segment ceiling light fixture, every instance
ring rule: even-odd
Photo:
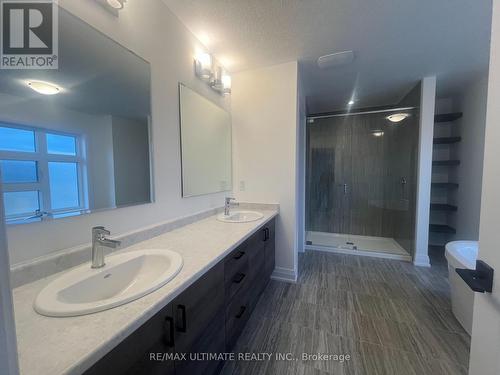
[[[122,2],[118,0],[107,0],[108,5],[117,10],[122,9],[124,5],[123,2]]]
[[[404,120],[410,116],[410,114],[406,113],[394,113],[396,114],[392,114],[386,117],[386,119],[394,123],[398,123]]]
[[[54,95],[60,93],[61,89],[60,87],[54,84],[46,82],[40,81],[27,81],[27,85],[33,90],[41,94],[46,95]]]
[[[345,51],[326,55],[319,57],[317,61],[317,64],[320,69],[325,69],[335,67],[343,66],[349,64],[353,62],[355,57],[353,50],[348,50],[350,51]]]
[[[119,11],[123,9],[124,5],[127,0],[94,0],[98,3],[105,9],[112,14],[117,17],[119,16]]]
[[[378,137],[382,137],[384,134],[384,132],[380,130],[377,130],[372,132],[373,136]]]

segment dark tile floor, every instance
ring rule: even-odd
[[[297,284],[271,281],[263,294],[235,348],[235,352],[268,353],[291,353],[294,360],[249,361],[228,362],[223,371],[223,375],[264,374],[305,375],[309,374],[404,375],[452,375],[467,374],[470,339],[454,317],[451,311],[446,262],[435,262],[431,268],[419,268],[404,262],[319,252],[308,252],[300,255],[300,277]],[[302,353],[340,354],[350,355],[350,360],[304,359]]]

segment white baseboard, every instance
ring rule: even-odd
[[[271,279],[281,281],[295,283],[297,282],[297,273],[292,269],[284,268],[280,267],[276,267],[271,276]]]
[[[413,259],[413,263],[415,266],[424,267],[430,267],[430,260],[428,255],[426,254],[416,254],[414,260]]]

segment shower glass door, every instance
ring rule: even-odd
[[[410,247],[413,239],[415,203],[418,128],[417,111],[407,111],[411,116],[402,123],[394,124],[386,118],[392,112],[350,114],[309,120],[307,125],[306,180],[306,227],[308,244],[354,250],[371,250],[383,252],[401,252],[403,244]]]

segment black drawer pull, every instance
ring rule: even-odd
[[[235,317],[236,319],[240,319],[244,314],[246,310],[246,306],[242,306],[241,305],[240,310],[236,316]]]
[[[164,343],[169,347],[174,347],[174,319],[171,317],[166,317],[164,324]]]
[[[237,260],[242,258],[245,254],[246,253],[242,251],[238,251],[233,258],[233,259]]]
[[[187,326],[186,317],[186,307],[183,305],[178,305],[177,308],[177,316],[176,323],[177,321],[176,327],[179,332],[186,332],[186,324]]]
[[[237,273],[233,279],[233,282],[238,284],[242,282],[242,281],[245,277],[246,275],[242,273],[238,273],[238,275]]]

